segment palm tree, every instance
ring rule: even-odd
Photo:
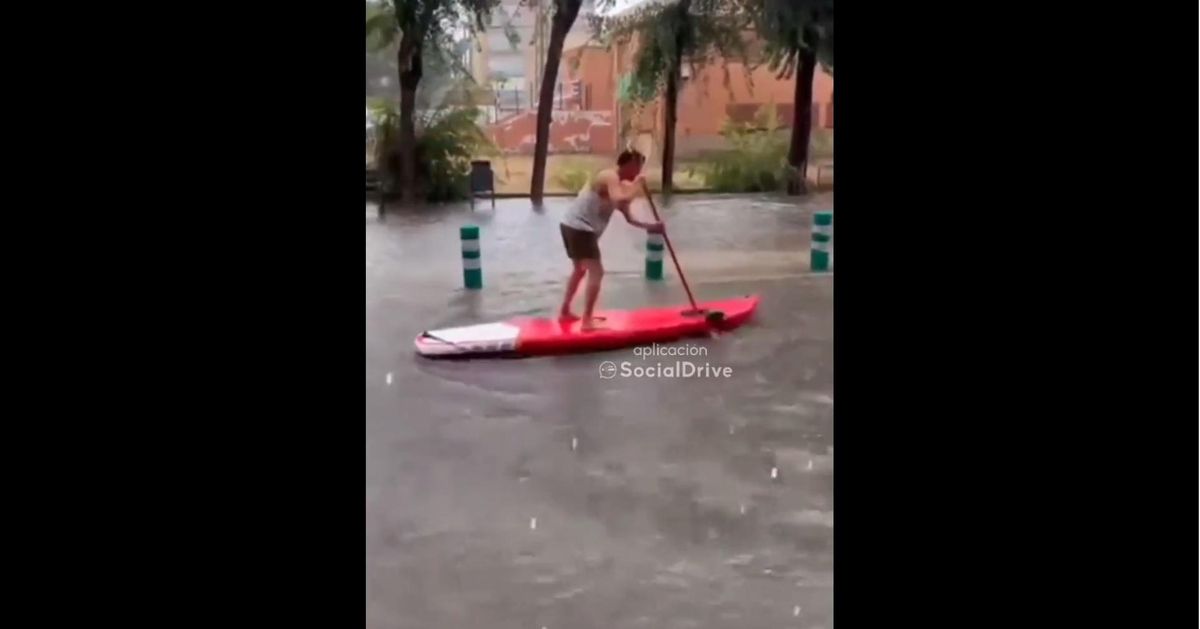
[[[403,202],[410,203],[415,198],[416,176],[416,139],[414,118],[417,90],[423,75],[424,55],[446,55],[454,49],[455,33],[468,34],[483,30],[499,0],[383,0],[379,2],[367,2],[366,36],[374,51],[385,49],[399,40],[396,56],[400,89],[399,127],[399,184]]]
[[[757,32],[766,42],[770,69],[777,71],[779,79],[795,75],[794,102],[792,130],[788,154],[788,162],[794,173],[789,185],[789,193],[802,193],[806,191],[806,176],[812,120],[812,90],[814,76],[818,61],[831,72],[833,67],[833,48],[834,0],[740,0],[744,13],[754,17]]]
[[[678,0],[671,4],[657,4],[641,8],[628,15],[609,20],[605,28],[617,42],[624,43],[636,38],[638,44],[632,81],[634,94],[663,94],[664,132],[662,166],[662,192],[668,196],[673,188],[673,179],[677,106],[683,63],[694,67],[709,61],[711,57],[745,57],[745,45],[742,32],[747,20],[735,4],[726,0]]]

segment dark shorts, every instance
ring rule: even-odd
[[[564,224],[559,224],[565,249],[569,258],[573,260],[600,259],[600,253],[597,235],[594,233],[570,227]]]

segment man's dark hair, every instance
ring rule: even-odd
[[[635,149],[632,149],[621,152],[617,159],[617,166],[623,166],[631,161],[635,161],[640,164],[645,162],[645,156]]]

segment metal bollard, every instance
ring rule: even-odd
[[[810,263],[810,269],[815,272],[828,271],[830,267],[830,246],[832,242],[832,234],[833,212],[816,212],[813,216],[813,222],[811,238]]]
[[[647,234],[646,252],[645,273],[647,280],[663,280],[663,261],[664,239],[663,234]]]
[[[460,232],[464,280],[464,284],[467,289],[482,289],[481,253],[479,239],[479,226],[467,225],[460,228]]]

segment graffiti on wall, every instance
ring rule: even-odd
[[[615,151],[616,143],[612,112],[607,111],[569,110],[554,110],[551,116],[549,153],[610,153]],[[536,109],[509,116],[488,126],[488,134],[501,152],[508,154],[533,154],[536,141]]]

